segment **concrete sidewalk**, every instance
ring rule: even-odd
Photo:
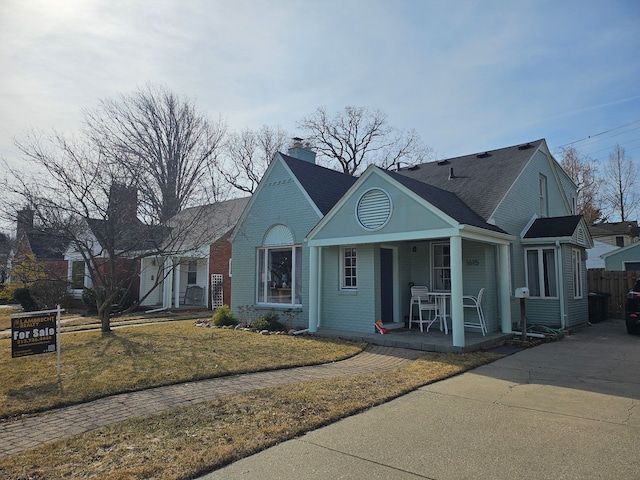
[[[640,473],[640,337],[627,336],[623,321],[606,321],[581,330],[559,342],[546,344],[513,355],[453,378],[430,385],[397,399],[242,460],[208,475],[204,479],[367,479],[514,479],[639,479]]]
[[[308,380],[350,376],[391,369],[424,355],[425,352],[379,346],[369,346],[361,353],[349,359],[327,364],[224,377],[157,388],[111,396],[94,401],[11,420],[0,421],[0,459],[38,446],[125,420],[129,418],[150,416],[171,409],[196,404],[226,395],[284,384]]]

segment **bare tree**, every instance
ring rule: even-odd
[[[127,146],[123,120],[117,115],[110,124],[109,118],[94,117],[104,123],[94,123],[81,140],[70,138],[57,132],[47,135],[32,133],[16,143],[24,158],[20,168],[13,168],[4,161],[6,176],[1,185],[5,201],[2,206],[6,218],[28,204],[33,212],[38,230],[65,240],[70,250],[84,261],[92,284],[89,288],[95,298],[103,332],[109,332],[112,315],[132,310],[145,300],[145,295],[124,306],[121,301],[124,294],[135,289],[142,257],[167,259],[184,252],[185,241],[191,251],[199,248],[194,241],[201,218],[197,212],[205,213],[204,209],[197,210],[181,221],[172,223],[170,214],[199,198],[202,183],[212,165],[216,142],[208,130],[204,117],[194,118],[191,106],[177,116],[178,109],[169,94],[163,98],[171,112],[158,111],[150,126],[144,126],[134,120],[133,110],[148,101],[150,109],[156,104],[143,97],[130,97],[135,105],[113,104],[114,116],[120,107],[130,122],[132,146]],[[138,215],[138,191],[144,194],[151,207],[156,209],[157,215]],[[170,274],[175,265],[168,261],[169,268],[162,268],[162,260],[155,276],[155,288]],[[154,142],[158,151],[154,163],[144,157],[144,150],[152,154]],[[197,127],[193,134],[183,133],[191,124]],[[183,120],[187,121],[186,125],[177,125]],[[194,146],[200,140],[204,143],[200,146]],[[100,124],[104,130],[95,130]],[[145,182],[153,184],[147,188]]]
[[[424,145],[415,130],[401,131],[388,124],[386,114],[379,110],[366,107],[348,106],[331,118],[324,107],[320,107],[311,115],[298,122],[298,126],[303,130],[303,134],[320,156],[328,162],[328,166],[335,166],[336,161],[342,172],[354,175],[360,173],[371,163],[386,169],[397,167],[402,163],[411,165],[426,162],[433,153],[432,149]]]
[[[289,135],[283,130],[279,128],[273,128],[265,125],[258,130],[245,129],[239,132],[230,134],[225,144],[225,162],[219,162],[219,171],[224,180],[240,191],[252,194],[257,187],[263,175],[276,153],[284,149],[289,140]]]
[[[194,103],[187,98],[182,98],[160,86],[148,85],[129,94],[124,94],[113,100],[101,100],[96,108],[83,111],[87,136],[99,147],[101,155],[116,169],[134,179],[141,195],[142,205],[146,207],[145,213],[153,217],[160,223],[164,223],[182,209],[195,203],[206,203],[212,199],[212,193],[217,193],[220,186],[215,180],[217,156],[225,134],[226,126],[221,120],[211,123],[204,114],[198,111]]]
[[[637,211],[637,202],[640,197],[637,192],[638,187],[637,182],[637,170],[633,163],[632,158],[626,155],[625,149],[618,144],[616,144],[603,168],[603,177],[601,183],[604,202],[608,205],[613,214],[617,214],[622,222],[629,220],[631,215]]]
[[[602,210],[598,193],[599,181],[598,183],[596,168],[594,161],[587,156],[583,155],[573,145],[565,148],[560,149],[561,160],[560,164],[577,186],[577,213],[582,214],[589,226],[602,218]]]

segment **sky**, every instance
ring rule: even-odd
[[[81,109],[96,107],[99,99],[111,99],[152,82],[192,99],[211,119],[223,119],[232,130],[277,126],[296,136],[296,123],[323,105],[331,114],[350,106],[364,106],[385,111],[389,123],[401,129],[414,129],[440,158],[469,154],[545,138],[552,152],[569,143],[599,162],[605,161],[617,141],[636,162],[640,157],[640,0],[527,1],[403,0],[0,0],[0,156],[12,164],[21,164],[13,139],[23,138],[28,130],[78,133],[82,125]]]

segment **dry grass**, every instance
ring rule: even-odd
[[[224,397],[195,406],[173,410],[160,415],[123,422],[1,460],[0,471],[6,478],[35,480],[61,478],[139,479],[143,478],[166,479],[193,478],[288,439],[387,401],[421,386],[497,359],[499,355],[484,353],[462,355],[429,354],[400,368],[381,373],[287,385]]]
[[[113,330],[112,334],[104,335],[97,331],[62,334],[61,361],[61,380],[59,384],[56,373],[57,354],[46,354],[12,359],[10,339],[0,339],[0,418],[18,414],[40,411],[63,405],[81,402],[121,392],[145,389],[151,387],[231,374],[329,362],[352,356],[362,350],[362,345],[344,342],[287,336],[263,336],[251,332],[195,327],[192,320],[166,323]]]
[[[6,306],[0,306],[0,331],[10,329],[11,327],[11,314],[13,314],[21,312],[21,309],[16,307]]]

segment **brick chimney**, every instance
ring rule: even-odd
[[[19,242],[25,233],[32,232],[34,227],[34,212],[31,208],[27,207],[17,212],[17,219],[16,240]]]
[[[303,139],[294,136],[292,146],[288,150],[288,154],[289,156],[315,164],[316,158],[316,152],[310,149],[309,143],[303,144]]]
[[[110,186],[108,212],[108,217],[115,220],[120,223],[135,223],[138,221],[137,216],[137,188],[115,183]]]

